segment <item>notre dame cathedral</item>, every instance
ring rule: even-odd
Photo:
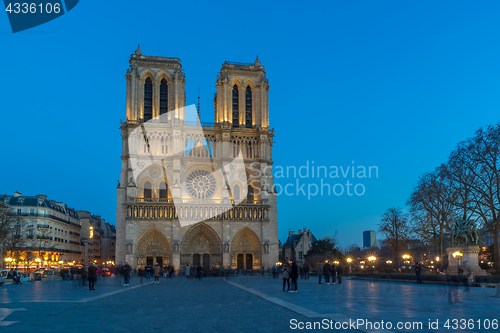
[[[188,264],[202,267],[206,269],[219,267],[245,269],[258,269],[272,267],[278,260],[277,204],[272,175],[272,154],[273,132],[269,127],[268,96],[269,87],[265,70],[258,59],[253,63],[224,62],[216,81],[214,124],[200,123],[198,107],[185,105],[185,78],[179,58],[144,56],[139,48],[130,57],[126,78],[126,121],[121,123],[122,150],[120,179],[117,189],[117,221],[116,264],[127,262],[134,267],[149,265],[172,265],[176,270]]]

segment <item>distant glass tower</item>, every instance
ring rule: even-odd
[[[363,247],[368,248],[377,246],[376,245],[376,232],[372,230],[368,230],[363,232]]]

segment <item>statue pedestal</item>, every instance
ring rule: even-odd
[[[490,275],[487,272],[479,267],[478,256],[481,248],[477,245],[470,245],[468,246],[460,246],[450,247],[446,249],[448,256],[448,266],[447,273],[453,275],[458,275],[458,267],[461,266],[464,272],[463,274],[466,276],[469,270],[476,275]],[[453,257],[453,253],[460,252],[462,256]]]

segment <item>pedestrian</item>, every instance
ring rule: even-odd
[[[159,283],[160,271],[160,267],[157,262],[154,267],[154,271],[155,283]]]
[[[197,272],[197,279],[201,281],[202,280],[202,276],[203,268],[200,266],[199,266],[196,268]]]
[[[187,265],[186,265],[185,269],[185,273],[186,279],[189,279],[190,275],[190,268],[189,264]]]
[[[323,284],[321,283],[323,272],[323,265],[319,261],[317,268],[317,272],[319,279],[319,284]]]
[[[331,272],[332,284],[336,284],[336,266],[337,265],[333,264],[331,266]]]
[[[308,280],[309,280],[310,267],[306,262],[305,267],[305,279]]]
[[[127,263],[129,262],[125,262],[125,264],[122,268],[122,273],[124,277],[124,286],[129,286],[130,278],[130,274],[132,270],[131,266]]]
[[[151,267],[152,266],[148,265],[146,267],[146,279],[150,279],[151,275]]]
[[[173,266],[170,266],[169,272],[169,276],[171,279],[174,275],[174,270]]]
[[[422,283],[421,276],[422,267],[420,263],[417,263],[415,267],[415,270],[417,282],[415,283],[420,284]]]
[[[297,292],[297,282],[299,275],[299,271],[298,266],[294,260],[291,265],[290,278],[292,282],[292,292]]]
[[[122,263],[120,263],[114,267],[115,277],[115,284],[120,285],[121,285],[121,278],[123,270],[123,266]]]
[[[89,283],[89,290],[95,290],[94,285],[97,280],[97,266],[96,268],[94,264],[91,264],[88,269],[88,275],[87,279]]]
[[[288,292],[290,289],[290,281],[289,283],[290,277],[290,269],[288,264],[285,264],[282,271],[283,286],[283,290],[284,292]],[[287,285],[287,290],[285,290],[285,285]]]
[[[338,266],[337,268],[337,272],[338,284],[341,284],[342,282],[342,277],[343,271],[342,266]]]
[[[86,286],[88,277],[88,267],[86,267],[82,266],[82,271],[81,280],[82,286]]]
[[[140,283],[142,286],[143,282],[143,278],[145,273],[143,269],[142,268],[138,268],[138,275],[140,279]]]
[[[98,280],[100,280],[102,276],[102,269],[101,265],[97,265],[97,272],[96,272]]]
[[[331,266],[328,261],[326,261],[324,266],[323,267],[323,273],[325,277],[325,282],[326,284],[330,284],[330,282]]]

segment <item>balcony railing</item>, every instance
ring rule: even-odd
[[[49,229],[49,225],[37,225],[37,229]]]
[[[183,198],[179,199],[165,198],[128,198],[126,202],[137,203],[165,203],[188,204],[198,204],[196,205],[205,204],[214,204],[221,205],[219,204],[244,205],[261,205],[263,200],[250,200],[246,199],[239,202],[232,199],[199,199]]]
[[[16,213],[13,215],[24,217],[37,217],[53,219],[64,223],[80,227],[80,224],[78,223],[72,222],[68,220],[65,220],[54,215],[50,214],[29,213],[28,213]]]

